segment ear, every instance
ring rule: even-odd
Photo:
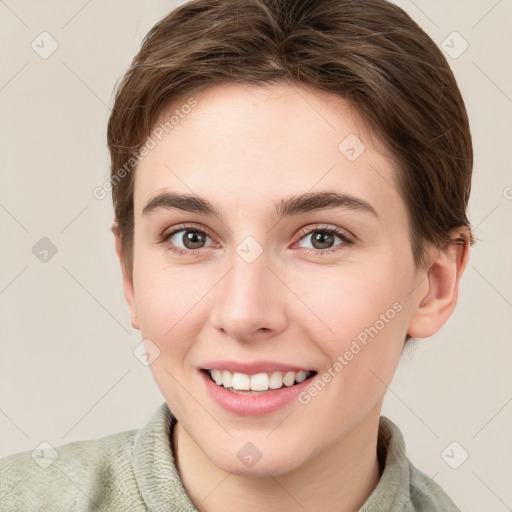
[[[121,266],[123,283],[124,295],[130,314],[131,325],[135,329],[140,330],[139,323],[137,316],[137,313],[132,275],[129,274],[124,263],[122,245],[122,240],[117,221],[114,221],[111,229],[114,235],[116,252]]]
[[[433,246],[429,249],[429,263],[426,276],[417,275],[423,280],[414,292],[415,296],[412,313],[407,334],[414,338],[425,338],[434,335],[446,322],[453,312],[457,302],[460,279],[468,263],[470,248],[470,233],[467,228],[463,227],[450,232],[450,240],[441,248]]]

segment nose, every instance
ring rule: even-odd
[[[285,305],[287,294],[286,287],[269,265],[268,259],[263,252],[255,261],[249,263],[237,254],[234,254],[232,267],[218,285],[215,300],[210,319],[213,326],[239,342],[248,342],[275,336],[286,328],[287,320],[287,309]]]

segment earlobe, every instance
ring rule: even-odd
[[[121,266],[124,295],[130,314],[130,318],[131,324],[134,329],[140,330],[137,314],[133,281],[133,277],[128,272],[126,268],[123,256],[122,241],[120,232],[116,221],[114,223],[111,229],[114,235],[116,253],[118,257]]]
[[[413,310],[409,324],[408,333],[412,338],[425,338],[434,335],[447,321],[453,312],[457,302],[460,279],[468,263],[470,249],[469,236],[459,236],[465,228],[452,231],[452,239],[442,248],[432,247],[430,251],[430,264],[426,275],[416,290],[413,306]],[[454,239],[453,234],[457,235]]]

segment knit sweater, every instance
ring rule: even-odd
[[[172,433],[176,420],[165,401],[141,429],[118,433],[97,439],[72,442],[59,447],[21,452],[0,459],[0,511],[5,512],[83,512],[87,511],[132,512],[192,512],[197,510],[185,490],[174,462],[171,444]],[[406,457],[403,437],[397,426],[385,416],[381,415],[377,443],[379,455],[384,467],[378,484],[359,512],[461,512],[433,480],[414,467]]]

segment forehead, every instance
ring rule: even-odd
[[[386,202],[400,200],[394,164],[376,135],[370,131],[347,101],[319,91],[285,84],[258,86],[242,84],[222,84],[193,94],[193,103],[187,97],[162,114],[157,125],[164,123],[174,116],[173,129],[156,141],[156,145],[138,165],[135,180],[135,208],[139,213],[150,198],[166,189],[220,200],[235,207],[246,209],[258,199],[261,204],[267,199],[277,202],[280,197],[320,190],[334,190],[358,196],[379,208],[385,208]],[[181,108],[186,104],[195,104],[193,108]]]

